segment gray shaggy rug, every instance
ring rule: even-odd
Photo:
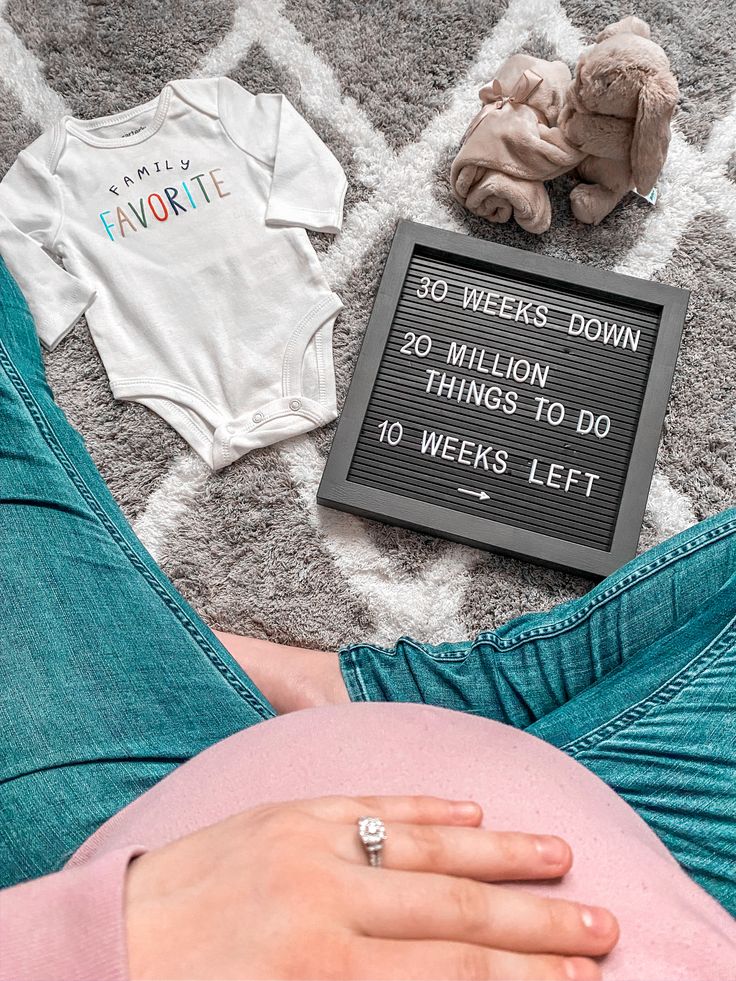
[[[734,298],[736,255],[736,7],[731,0],[444,0],[430,4],[423,0],[205,0],[0,0],[0,172],[4,173],[21,149],[63,112],[96,117],[152,98],[171,77],[227,74],[252,91],[283,91],[336,153],[350,179],[344,231],[336,240],[314,236],[328,278],[345,302],[334,339],[339,401],[345,394],[396,220],[410,218],[523,248],[690,288],[691,305],[641,542],[642,548],[732,503],[736,496]],[[529,610],[541,609],[587,590],[589,580],[316,507],[314,495],[334,427],[248,455],[222,472],[212,475],[163,421],[140,405],[115,402],[83,321],[46,361],[51,387],[141,538],[188,600],[216,627],[329,650],[359,638],[386,644],[404,632],[425,640],[457,639]],[[678,75],[682,95],[669,159],[656,208],[632,197],[598,228],[580,227],[570,216],[565,178],[553,187],[554,222],[548,234],[536,239],[512,224],[494,227],[461,211],[449,194],[447,171],[459,138],[477,106],[477,90],[515,49],[572,62],[605,24],[632,12],[649,21]]]

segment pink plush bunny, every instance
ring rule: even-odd
[[[653,189],[665,162],[670,140],[670,123],[679,95],[678,87],[663,49],[650,39],[649,25],[635,17],[628,17],[605,28],[597,37],[597,43],[581,55],[559,119],[559,125],[567,140],[586,154],[577,169],[583,180],[571,193],[572,212],[580,221],[597,225],[631,189],[645,195]]]

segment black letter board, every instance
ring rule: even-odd
[[[457,541],[602,576],[613,571],[635,555],[688,302],[688,291],[533,254],[404,220],[398,225],[318,494],[319,503],[447,537]]]

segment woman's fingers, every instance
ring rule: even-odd
[[[356,836],[358,819],[365,816],[380,817],[388,825],[395,822],[418,824],[478,825],[482,818],[482,810],[477,803],[470,801],[455,801],[428,796],[344,797],[334,796],[299,802],[295,806],[321,819],[347,823],[356,823]]]
[[[482,818],[481,806],[471,801],[455,801],[427,796],[381,797],[326,797],[313,801],[299,802],[296,806],[323,820],[330,820],[349,825],[347,836],[335,836],[336,851],[344,858],[361,863],[366,859],[357,834],[357,819],[366,816],[380,817],[387,826],[387,838],[383,851],[383,861],[386,866],[409,871],[423,870],[476,878],[501,880],[554,878],[566,874],[572,863],[572,853],[568,844],[558,837],[506,832],[491,832],[478,828]]]
[[[391,824],[383,850],[383,865],[388,868],[406,871],[425,871],[489,881],[533,880],[554,878],[564,875],[572,865],[572,852],[566,842],[558,837],[509,832],[496,832],[474,827],[451,827],[432,825],[411,825],[396,822]],[[357,834],[349,833],[340,839],[340,856],[364,865],[366,858]]]
[[[362,970],[350,976],[375,979],[443,979],[447,981],[477,981],[481,979],[503,979],[507,981],[599,981],[602,972],[590,959],[577,957],[567,958],[550,955],[519,954],[461,943],[422,941],[374,940],[366,938],[356,941],[354,951],[356,964],[363,964]]]
[[[546,953],[597,956],[609,952],[617,943],[619,930],[615,917],[604,908],[587,906],[565,900],[544,898],[518,889],[477,882],[470,879],[424,873],[405,872],[384,868],[380,870],[366,868],[361,874],[361,901],[357,908],[355,927],[376,938],[455,941],[527,953]]]

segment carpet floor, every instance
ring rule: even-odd
[[[252,91],[283,91],[338,156],[349,178],[344,231],[337,239],[313,236],[328,279],[345,303],[334,337],[339,402],[344,398],[396,221],[409,218],[526,249],[672,284],[693,292],[641,541],[642,549],[736,500],[736,352],[735,337],[736,236],[736,6],[729,0],[526,0],[368,0],[360,3],[343,0],[0,0],[0,173],[4,173],[20,150],[65,112],[89,117],[109,113],[151,99],[170,78],[227,74]],[[359,639],[388,644],[403,633],[425,640],[459,639],[523,612],[547,607],[589,589],[588,579],[316,507],[315,493],[334,427],[250,454],[220,473],[211,473],[164,422],[141,405],[115,401],[84,321],[46,360],[50,384],[138,534],[187,599],[212,626],[327,649]],[[682,92],[671,149],[655,208],[633,195],[596,229],[574,222],[567,203],[571,182],[560,178],[551,189],[555,219],[547,235],[533,237],[514,225],[493,226],[463,212],[449,195],[448,165],[477,103],[477,90],[516,49],[573,62],[602,26],[632,12],[651,22],[654,37],[668,52]]]

